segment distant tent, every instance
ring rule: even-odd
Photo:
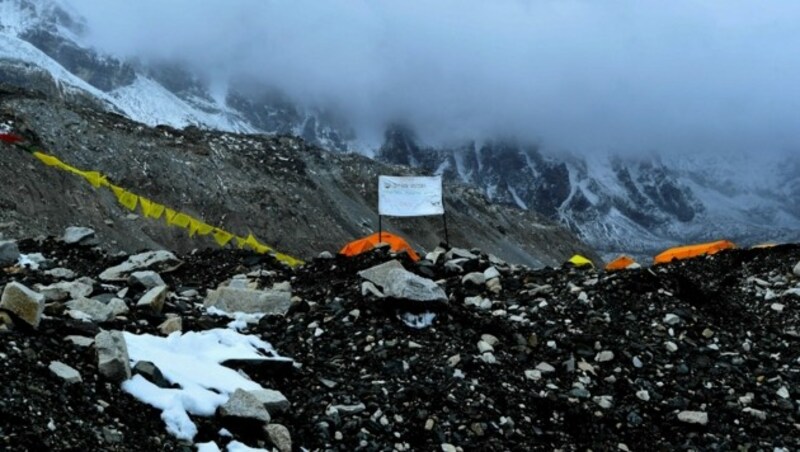
[[[575,254],[564,265],[572,266],[576,268],[590,267],[594,269],[594,265],[591,260],[583,256]]]
[[[631,268],[638,268],[640,267],[635,261],[632,257],[625,255],[620,255],[615,259],[608,263],[605,267],[605,271],[613,271],[626,269]]]
[[[654,263],[659,264],[672,262],[674,260],[682,260],[704,255],[711,255],[723,250],[736,248],[735,244],[726,240],[683,246],[669,249],[654,257]]]
[[[418,255],[408,243],[403,238],[388,232],[384,231],[380,233],[375,233],[349,243],[342,248],[339,253],[346,256],[354,256],[370,250],[377,246],[380,242],[387,243],[392,251],[397,253],[405,251],[414,262],[420,259]]]

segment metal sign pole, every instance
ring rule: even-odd
[[[379,213],[379,243],[382,243],[382,217]]]
[[[445,239],[445,243],[447,244],[448,248],[450,247],[449,240],[448,230],[447,225],[446,212],[442,214],[443,218],[444,227]]]

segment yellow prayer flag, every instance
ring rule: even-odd
[[[172,218],[168,220],[168,224],[174,226],[184,228],[188,228],[192,219],[191,217],[181,212],[177,212]]]
[[[118,200],[118,202],[129,210],[134,211],[136,208],[138,200],[138,196],[125,190],[120,188],[121,187],[112,186],[112,190],[115,194]]]
[[[146,198],[140,196],[139,201],[142,213],[146,218],[151,218],[156,219],[160,218],[165,208],[163,205],[154,202]]]
[[[172,209],[168,208],[165,207],[165,210],[164,217],[168,225],[170,225],[172,220],[177,214],[177,212]]]
[[[32,153],[34,156],[46,165],[51,166],[59,166],[63,163],[56,157],[36,151]]]
[[[83,173],[83,176],[93,187],[97,188],[108,185],[107,177],[96,171],[87,171]]]
[[[197,234],[201,236],[205,236],[211,234],[211,233],[214,229],[214,227],[205,223],[201,221],[198,221],[197,226]]]
[[[213,229],[214,238],[217,243],[220,247],[223,247],[229,243],[234,237],[234,235],[226,231],[216,228]]]

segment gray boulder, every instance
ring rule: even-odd
[[[159,286],[151,289],[144,294],[139,300],[136,305],[136,308],[142,308],[149,309],[156,313],[160,313],[163,308],[167,293],[167,286]]]
[[[50,270],[44,271],[45,275],[52,276],[53,278],[60,279],[70,280],[76,277],[76,273],[71,270],[66,268],[59,267]]]
[[[95,337],[95,346],[98,357],[98,369],[101,374],[108,379],[115,382],[120,382],[131,378],[131,371],[126,343],[122,332],[118,331],[103,331]]]
[[[62,238],[63,242],[67,244],[96,244],[95,232],[92,228],[71,226],[66,228]]]
[[[359,276],[381,287],[385,297],[423,302],[447,302],[447,296],[443,289],[433,281],[419,276],[405,270],[398,261],[394,260],[359,272]]]
[[[279,391],[268,389],[262,390],[249,391],[263,404],[270,414],[279,414],[289,409],[290,403],[286,397]]]
[[[114,316],[114,310],[108,305],[96,300],[83,297],[67,302],[66,306],[70,309],[82,312],[86,314],[95,322],[105,322],[111,320]]]
[[[486,278],[483,272],[473,272],[467,274],[462,277],[462,284],[466,285],[471,284],[475,286],[483,286],[486,282]]]
[[[252,419],[266,423],[270,422],[270,414],[259,399],[252,392],[240,389],[237,389],[230,397],[228,401],[219,408],[220,414],[224,417],[230,417]]]
[[[131,373],[135,375],[140,375],[147,380],[159,387],[164,388],[170,388],[171,386],[170,382],[165,377],[158,367],[153,363],[149,361],[138,361],[134,366]]]
[[[280,452],[292,452],[292,441],[289,429],[280,424],[268,424],[265,428],[265,430],[269,439],[275,448]]]
[[[0,307],[13,313],[34,328],[38,328],[45,305],[45,297],[41,294],[36,292],[17,282],[10,282],[5,287],[0,302]]]
[[[79,372],[73,368],[61,362],[57,361],[52,361],[48,367],[50,371],[63,380],[68,383],[71,384],[82,382],[81,376]]]
[[[19,250],[17,245],[15,241],[0,241],[0,267],[5,267],[13,265],[17,263],[20,256]]]
[[[142,271],[133,272],[128,279],[128,285],[141,285],[148,289],[151,289],[158,286],[165,286],[166,284],[158,273],[150,270]]]
[[[262,313],[272,315],[285,315],[291,305],[291,292],[271,289],[263,290],[247,289],[227,287],[221,287],[210,292],[204,301],[204,306],[207,308],[214,307],[226,312]]]
[[[100,274],[100,279],[107,281],[126,281],[131,274],[137,271],[148,269],[162,273],[172,271],[178,268],[183,263],[173,253],[163,250],[159,250],[138,254],[130,257],[123,263],[107,269]]]
[[[128,313],[129,309],[126,303],[122,299],[116,298],[112,298],[107,305],[112,311],[113,316],[123,315]]]
[[[83,277],[73,281],[64,281],[46,286],[39,286],[38,289],[44,296],[47,301],[62,301],[68,299],[77,299],[83,297],[88,297],[93,291],[93,284],[96,282],[90,278]]]

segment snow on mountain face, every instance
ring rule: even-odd
[[[561,222],[605,255],[623,252],[645,256],[671,245],[725,237],[746,244],[759,241],[800,241],[800,162],[796,155],[761,159],[756,166],[747,155],[701,156],[666,155],[659,159],[630,157],[545,155],[537,147],[499,141],[433,148],[421,147],[408,129],[389,128],[382,145],[366,145],[343,120],[323,111],[306,111],[275,90],[251,80],[240,80],[221,87],[196,78],[187,68],[169,63],[146,65],[140,62],[124,62],[89,49],[81,39],[86,27],[66,5],[54,0],[0,0],[0,80],[92,103],[150,125],[164,124],[177,128],[189,126],[245,133],[276,133],[301,136],[309,142],[333,151],[354,151],[389,162],[405,164],[476,185],[493,201],[536,211]]]
[[[386,141],[378,157],[396,163],[415,165],[432,172],[479,186],[492,201],[535,210],[566,225],[607,257],[623,252],[644,258],[664,248],[678,244],[728,238],[746,245],[767,241],[800,241],[800,162],[794,157],[764,161],[758,171],[745,169],[754,166],[747,160],[724,159],[715,165],[709,158],[639,158],[595,155],[587,157],[561,155],[549,156],[534,148],[503,142],[491,142],[446,148],[420,148],[407,130],[397,129],[388,132]]]

